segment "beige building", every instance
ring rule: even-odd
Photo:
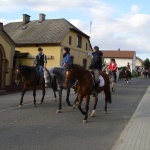
[[[107,64],[109,64],[111,59],[114,58],[116,60],[117,66],[118,67],[122,67],[127,66],[128,61],[129,62],[131,69],[131,70],[135,70],[136,68],[136,53],[135,51],[131,51],[123,50],[117,49],[119,50],[100,50],[103,52],[103,56],[104,60],[106,63]]]
[[[86,68],[88,67],[91,60],[91,58],[87,56],[88,51],[92,49],[90,43],[89,36],[84,33],[69,22],[65,19],[45,19],[45,15],[43,14],[39,14],[39,20],[30,21],[30,16],[26,14],[23,14],[23,21],[21,22],[14,22],[4,25],[4,29],[8,35],[12,38],[16,45],[15,51],[19,51],[15,53],[15,58],[21,59],[22,65],[32,65],[34,59],[38,53],[37,49],[39,48],[37,47],[42,47],[43,51],[46,55],[48,59],[47,68],[55,66],[60,66],[63,58],[62,48],[66,46],[70,48],[70,53],[72,57],[73,63],[77,63]]]
[[[3,27],[3,23],[0,23],[0,92],[5,89],[5,85],[10,85],[12,82],[12,75],[13,61],[13,57],[15,53],[15,44],[11,38],[9,36],[4,30]]]

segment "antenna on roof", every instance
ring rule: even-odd
[[[90,31],[89,36],[91,39],[91,31],[92,21],[90,21]]]

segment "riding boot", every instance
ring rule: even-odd
[[[98,94],[99,82],[97,83],[95,83],[94,92],[93,93],[93,97],[97,97]]]

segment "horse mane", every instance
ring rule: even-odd
[[[24,66],[19,66],[18,68],[22,73],[22,75],[28,78],[29,78],[32,73],[35,73],[35,67],[23,65]]]
[[[72,68],[77,69],[81,72],[85,72],[86,70],[81,66],[77,64],[73,64],[72,67]]]

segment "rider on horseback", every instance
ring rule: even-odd
[[[34,60],[33,65],[31,66],[34,66],[35,64],[38,69],[38,71],[40,79],[39,83],[42,83],[43,81],[43,70],[45,70],[46,69],[47,59],[46,55],[43,53],[43,49],[40,47],[39,46],[38,51],[39,53]]]
[[[128,69],[130,72],[130,65],[128,61],[126,68],[126,72]]]
[[[114,76],[114,82],[116,82],[117,74],[116,76],[117,65],[115,61],[115,59],[111,59],[111,62],[108,67],[108,70],[112,71],[112,72]]]
[[[102,71],[102,58],[100,57],[104,54],[100,51],[99,52],[99,47],[97,46],[95,46],[92,54],[92,58],[91,65],[90,64],[89,69],[91,69],[94,73],[95,84],[93,96],[96,97],[97,95],[99,84],[100,80],[99,82],[100,71]]]

